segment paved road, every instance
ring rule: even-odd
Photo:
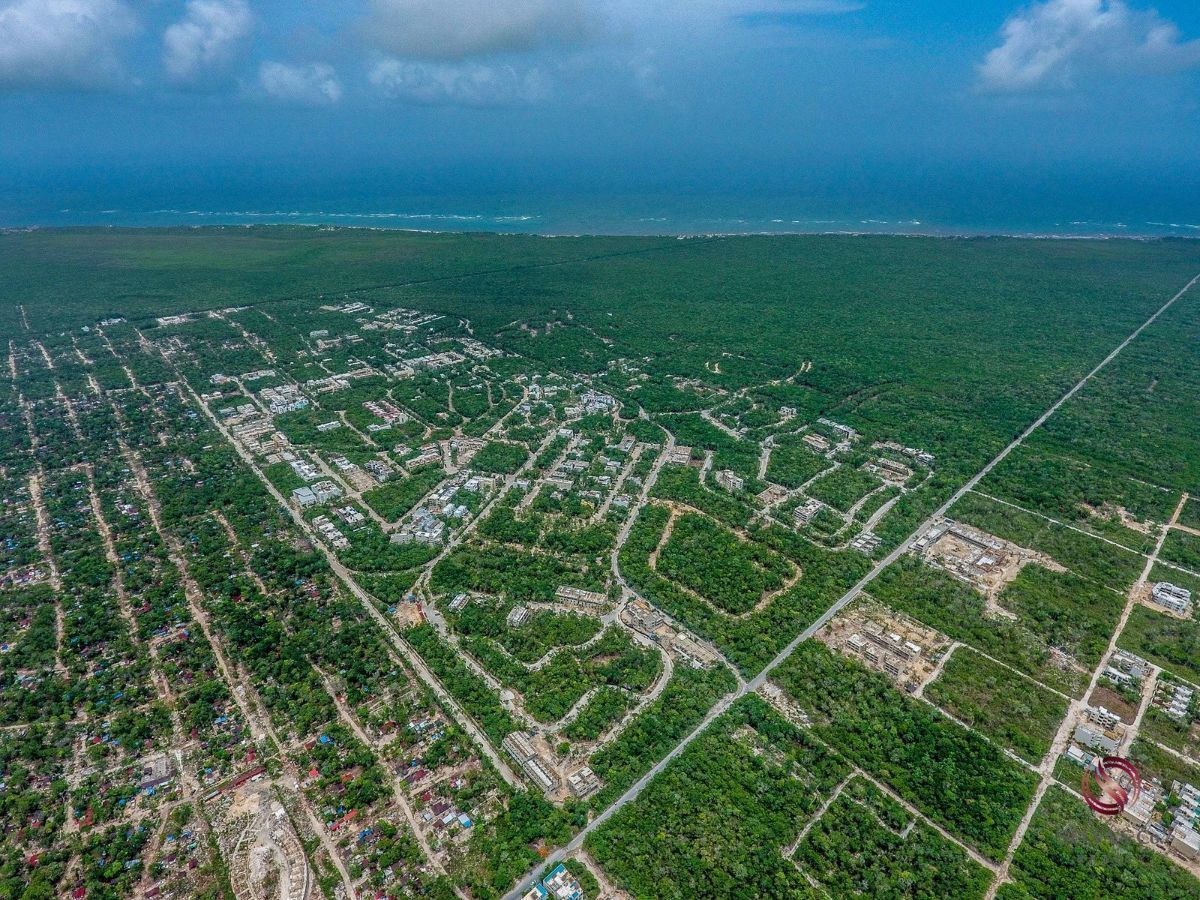
[[[822,615],[791,642],[752,680],[721,700],[711,709],[702,722],[618,799],[591,822],[565,847],[553,853],[536,869],[527,874],[506,896],[506,900],[517,900],[535,884],[542,872],[552,867],[581,846],[587,835],[640,794],[643,788],[736,700],[762,686],[773,671],[787,659],[799,645],[810,638],[858,596],[880,573],[903,555],[919,537],[1043,424],[1148,327],[1200,280],[1199,273],[1145,321],[961,487],[898,546],[889,553]]]

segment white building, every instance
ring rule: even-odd
[[[1168,582],[1155,583],[1152,589],[1152,598],[1155,603],[1164,608],[1181,615],[1189,615],[1191,607],[1191,591]]]
[[[323,480],[312,485],[312,491],[316,498],[317,502],[324,503],[342,496],[342,490],[333,481],[327,480]]]
[[[731,493],[741,491],[744,487],[744,479],[731,470],[726,469],[718,472],[716,476],[716,483]]]
[[[798,507],[793,512],[793,521],[798,526],[804,526],[809,524],[821,509],[823,505],[820,501],[810,497],[805,503]]]

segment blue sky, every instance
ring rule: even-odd
[[[1185,194],[1193,200],[1200,117],[1200,3],[1171,0],[1152,7],[1139,0],[956,0],[341,0],[0,0],[0,167],[0,190],[154,180],[197,186],[229,180],[323,181],[330,190],[369,175],[422,190],[567,190],[828,191],[976,172],[1003,183],[1061,179],[1072,174]]]

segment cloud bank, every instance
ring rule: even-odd
[[[259,85],[266,94],[275,99],[287,104],[307,106],[325,106],[337,103],[342,97],[343,89],[333,67],[322,62],[305,65],[294,65],[270,60],[261,65],[259,71]]]
[[[171,81],[180,84],[196,84],[206,79],[226,73],[247,45],[255,27],[254,17],[244,0],[188,0],[184,17],[164,31],[162,55],[164,68]]]
[[[370,0],[364,31],[379,49],[395,57],[434,60],[460,60],[493,54],[520,53],[555,46],[575,46],[585,42],[599,31],[601,20],[597,4],[578,0]]]
[[[988,91],[1013,92],[1077,87],[1086,79],[1139,74],[1147,72],[1168,72],[1200,67],[1200,40],[1184,41],[1177,26],[1151,9],[1137,10],[1121,0],[1044,0],[1015,13],[1002,27],[1002,44],[990,51],[979,68],[980,85]]]
[[[126,81],[118,53],[121,44],[138,31],[137,20],[128,6],[118,0],[20,0],[0,6],[0,88],[50,88],[73,87],[87,89],[110,88]]]

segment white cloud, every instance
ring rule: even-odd
[[[370,80],[385,97],[432,105],[454,105],[482,107],[532,103],[544,99],[550,92],[549,79],[541,69],[535,67],[521,70],[508,65],[494,66],[471,62],[458,64],[428,63],[386,59],[376,64],[370,72]]]
[[[978,69],[982,87],[997,91],[1024,91],[1045,88],[1066,88],[1075,86],[1080,77],[1091,75],[1133,74],[1150,71],[1175,71],[1200,66],[1200,40],[1184,41],[1177,26],[1151,9],[1134,9],[1122,0],[1043,0],[1016,13],[1002,26],[1003,43],[990,52]]]
[[[75,86],[89,88],[110,87],[122,80],[122,68],[118,54],[119,44],[138,30],[137,20],[131,10],[119,0],[17,0],[0,4],[0,88]]]
[[[247,44],[255,26],[255,19],[244,0],[189,0],[184,17],[166,29],[163,36],[162,58],[167,75],[172,81],[182,84],[194,84],[225,74]]]
[[[585,0],[370,0],[364,31],[377,47],[396,57],[447,60],[458,60],[498,53],[524,52],[550,46],[568,46],[583,43],[598,32],[602,19],[597,2]]]
[[[295,65],[269,61],[262,64],[259,71],[259,84],[266,93],[275,99],[291,104],[311,106],[333,105],[342,98],[342,87],[333,67],[323,63]]]

